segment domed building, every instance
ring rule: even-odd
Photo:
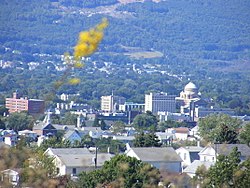
[[[180,98],[182,98],[186,100],[189,99],[199,98],[198,93],[198,89],[196,85],[194,83],[190,82],[184,87],[184,92],[183,90],[180,94]]]
[[[180,108],[180,112],[184,114],[188,114],[191,117],[195,116],[194,115],[193,113],[195,106],[206,106],[207,103],[203,100],[201,99],[201,95],[199,91],[198,93],[198,88],[193,82],[189,82],[184,88],[184,90],[180,92],[180,96],[178,97],[176,97],[177,106]]]

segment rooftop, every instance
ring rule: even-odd
[[[177,154],[175,150],[171,147],[140,147],[136,148],[131,148],[140,159],[140,160],[145,161],[182,161],[182,160]]]

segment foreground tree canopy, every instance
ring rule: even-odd
[[[223,187],[227,188],[231,187],[238,188],[245,188],[249,187],[250,183],[250,161],[249,157],[246,161],[242,162],[241,163],[240,157],[240,153],[237,148],[236,146],[231,153],[227,156],[221,155],[219,155],[217,160],[214,166],[210,167],[208,171],[203,167],[198,168],[196,172],[196,177],[194,178],[201,186],[202,187],[210,188],[214,187],[219,188]]]
[[[95,188],[97,185],[101,185],[100,187],[104,186],[117,187],[131,188],[132,187],[136,188],[145,187],[152,187],[152,188],[157,186],[160,180],[160,174],[158,170],[150,165],[144,163],[140,161],[135,158],[128,157],[124,155],[117,155],[109,161],[105,162],[102,168],[91,172],[82,172],[79,177],[79,181],[78,186],[81,187]]]

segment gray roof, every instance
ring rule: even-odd
[[[216,144],[212,147],[215,149],[218,154],[223,155],[227,155],[232,151],[234,147],[237,147],[239,152],[241,152],[241,156],[249,157],[250,155],[250,147],[249,147],[245,144]]]
[[[187,147],[182,147],[185,149],[190,152],[200,152],[203,148],[204,147],[194,146],[185,146]]]
[[[119,140],[123,141],[121,140],[128,141],[126,140],[133,141],[135,138],[135,136],[126,136],[114,135],[113,138],[113,140]]]
[[[64,164],[68,167],[93,167],[95,166],[94,157],[95,159],[95,154],[86,154],[82,155],[76,154],[66,154],[62,155],[58,155],[58,157],[63,163]],[[108,161],[114,156],[108,153],[101,153],[97,155],[97,166],[99,167],[103,165],[105,161]]]
[[[78,137],[81,137],[78,132],[79,131],[71,130],[67,130],[67,132],[62,136],[66,139],[68,139],[74,132],[80,136]]]
[[[145,161],[167,161],[171,162],[178,161],[182,161],[182,159],[180,157],[172,147],[143,147],[133,148],[134,147],[130,148],[133,150],[140,159],[140,160]]]
[[[195,173],[198,167],[204,165],[207,169],[211,166],[215,164],[215,162],[206,161],[194,160],[190,165],[183,170],[183,172],[188,173],[196,174]]]
[[[90,151],[86,148],[47,148],[50,149],[53,153],[55,155],[79,155],[86,154],[90,154]]]
[[[82,127],[82,130],[87,131],[96,131],[94,132],[98,131],[96,132],[102,132],[102,131],[101,127]]]

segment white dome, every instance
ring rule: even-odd
[[[196,92],[197,90],[197,88],[195,84],[191,82],[190,82],[185,86],[184,91],[189,91]]]

